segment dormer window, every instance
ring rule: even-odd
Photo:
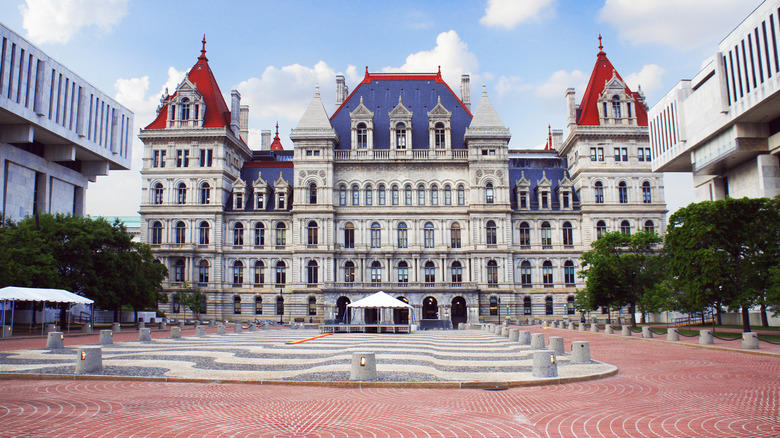
[[[190,82],[186,77],[183,82],[178,86],[174,97],[170,98],[168,118],[169,118],[169,127],[197,127],[202,126],[205,109],[203,98],[198,91],[195,85]]]
[[[257,210],[261,210],[265,209],[265,197],[264,193],[257,193],[256,196],[256,205],[255,209]]]
[[[189,99],[185,97],[181,100],[180,111],[180,119],[183,121],[189,120],[190,116],[190,106]]]
[[[396,149],[406,149],[406,126],[402,123],[398,123],[395,129]]]
[[[278,192],[277,195],[277,209],[282,210],[286,209],[286,197],[284,192]]]
[[[445,108],[441,103],[441,98],[439,95],[437,104],[432,110],[428,112],[429,130],[429,144],[436,149],[447,149],[451,148],[451,140],[450,136],[451,124],[450,125],[452,113]]]
[[[391,143],[397,150],[404,150],[411,147],[412,115],[414,114],[405,107],[399,94],[399,100],[397,105],[389,112]]]
[[[621,106],[620,97],[616,95],[612,97],[612,107],[613,117],[616,118],[621,118]]]
[[[373,131],[374,127],[373,118],[374,114],[363,104],[362,96],[360,103],[356,109],[350,113],[351,127],[351,141],[353,149],[373,149]]]
[[[368,131],[365,123],[359,123],[357,126],[357,136],[356,149],[366,149],[368,145]]]
[[[243,196],[243,192],[239,191],[237,191],[234,195],[235,204],[234,207],[236,209],[243,209],[243,202],[244,198]]]
[[[434,140],[435,148],[442,149],[446,147],[445,138],[445,131],[444,124],[440,122],[435,124],[434,133]]]

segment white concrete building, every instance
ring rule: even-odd
[[[778,55],[778,40],[780,36],[780,0],[766,0],[720,43],[712,60],[690,80],[682,80],[650,110],[650,135],[654,159],[653,170],[658,172],[679,171],[693,172],[696,201],[723,199],[727,197],[773,197],[780,193],[780,85],[780,59]]]
[[[131,112],[9,29],[0,23],[0,180],[2,184],[2,200],[0,213],[16,221],[35,213],[69,213],[83,216],[85,193],[89,182],[94,182],[99,175],[107,175],[109,170],[126,170],[130,168],[133,116]]]

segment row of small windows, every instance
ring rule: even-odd
[[[416,191],[408,184],[401,188],[395,184],[390,187],[389,192],[384,184],[380,184],[375,193],[373,187],[370,183],[362,191],[358,185],[352,185],[349,191],[346,185],[341,185],[338,190],[338,205],[343,206],[349,205],[356,206],[361,205],[361,192],[363,199],[363,205],[369,206],[374,205],[374,195],[377,205],[401,205],[401,197],[403,197],[403,205],[409,206],[414,205],[415,196],[417,205],[440,205],[440,196],[443,196],[443,205],[453,205],[454,201],[458,205],[465,205],[465,189],[464,185],[458,185],[454,192],[455,199],[453,200],[453,189],[449,184],[445,185],[441,194],[437,185],[432,185],[428,190],[422,185],[418,185]],[[494,203],[493,188],[492,184],[488,183],[486,198],[487,203]],[[310,187],[309,203],[316,203],[316,187],[313,183]]]
[[[596,239],[601,238],[608,230],[605,221],[599,220],[596,224]],[[631,224],[628,220],[624,220],[620,222],[619,231],[630,236],[631,232]],[[643,230],[649,232],[654,233],[656,232],[655,223],[651,220],[647,220],[644,224]]]
[[[149,242],[153,245],[159,245],[163,243],[163,224],[159,221],[153,221],[150,226],[150,235]],[[187,243],[187,226],[184,221],[178,221],[174,224],[173,231],[173,243],[180,244]],[[201,221],[198,225],[197,230],[197,241],[199,245],[209,245],[211,228],[209,222],[205,221]],[[253,243],[255,247],[263,247],[266,243],[266,227],[261,221],[254,224]],[[287,239],[287,225],[281,222],[276,224],[275,228],[274,237],[276,247],[285,247]],[[233,246],[244,246],[244,225],[241,223],[235,223],[232,228]],[[308,225],[309,235],[309,244],[318,244],[318,228],[316,222],[312,221]]]
[[[522,247],[530,247],[531,243],[531,230],[528,222],[521,222],[518,228],[518,244]],[[544,248],[552,248],[552,228],[549,222],[545,221],[541,223],[540,230],[540,242]],[[561,231],[562,242],[564,246],[573,246],[574,242],[573,225],[567,221],[562,224]]]
[[[499,307],[500,303],[499,298],[495,296],[491,296],[489,299],[489,310],[490,316],[497,316],[500,310]],[[563,314],[574,315],[575,311],[574,303],[575,299],[573,296],[569,296],[565,305]],[[527,296],[523,298],[523,315],[532,315],[532,302],[531,297]],[[546,315],[553,315],[554,313],[553,296],[547,296],[544,303]]]
[[[243,313],[243,304],[240,296],[234,296],[232,301],[234,314],[239,315]],[[316,297],[310,295],[307,307],[309,316],[317,316],[317,306]],[[261,296],[255,296],[253,302],[254,306],[254,315],[263,315],[263,300]],[[275,307],[276,315],[284,315],[284,298],[278,295],[275,299]],[[172,313],[177,314],[181,312],[181,304],[175,294],[171,294],[171,307]],[[202,303],[203,313],[207,315],[208,303],[204,296]]]
[[[622,181],[618,183],[618,199],[619,203],[625,204],[629,202],[629,190],[626,182]],[[641,187],[642,197],[642,202],[647,204],[652,202],[652,190],[649,181],[643,182]],[[604,203],[604,187],[602,182],[598,181],[594,184],[594,198],[595,203]]]
[[[628,148],[624,147],[614,147],[614,160],[617,162],[621,161],[625,162],[629,162]],[[604,147],[592,147],[590,150],[590,161],[605,161]],[[637,160],[641,162],[651,162],[651,155],[650,148],[645,148],[639,147],[637,150]]]
[[[213,149],[208,148],[198,150],[199,154],[198,161],[199,167],[213,167]],[[176,154],[175,167],[190,167],[190,150],[184,149],[175,149]],[[152,168],[165,168],[167,151],[165,150],[158,149],[153,150],[152,163]]]
[[[203,205],[210,204],[211,196],[211,186],[206,181],[200,184],[198,191],[198,198],[197,202]],[[180,182],[174,190],[174,202],[181,205],[187,203],[187,186],[184,182]],[[164,203],[164,188],[163,184],[158,182],[153,185],[152,190],[152,203],[156,205],[160,205]]]
[[[408,148],[408,137],[407,130],[411,131],[411,128],[407,126],[404,122],[399,122],[394,126],[395,140],[394,148],[402,150]],[[366,123],[361,122],[356,125],[356,149],[367,149],[369,144],[369,134],[370,132]],[[446,131],[444,123],[438,121],[434,126],[434,147],[438,149],[442,149],[446,147]]]

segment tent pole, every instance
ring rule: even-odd
[[[46,303],[45,299],[42,303],[42,318],[41,316],[42,322],[42,337],[45,333],[46,317],[45,309]]]
[[[3,329],[5,325],[6,313],[6,308],[7,300],[4,299],[3,302],[3,308],[2,319],[2,323]]]
[[[13,300],[12,302],[12,306],[11,323],[11,333],[13,337],[14,314],[15,308],[15,300]]]

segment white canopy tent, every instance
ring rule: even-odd
[[[2,325],[6,326],[6,303],[10,301],[12,303],[11,314],[11,326],[13,326],[15,306],[16,301],[48,302],[61,303],[86,304],[93,305],[95,301],[61,289],[31,288],[10,286],[0,289],[0,299],[3,303],[2,316]]]
[[[380,291],[367,297],[347,305],[348,309],[366,309],[375,308],[381,312],[381,309],[409,309],[410,322],[412,321],[414,316],[412,311],[412,306],[409,304],[391,296],[383,291]]]

